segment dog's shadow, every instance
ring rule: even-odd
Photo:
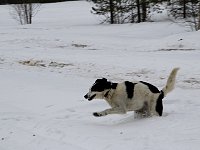
[[[156,119],[163,119],[161,118],[166,117],[170,114],[168,113],[162,113],[164,114],[160,117],[161,116],[144,117],[139,117],[135,118],[134,115],[135,114],[130,114],[125,116],[121,116],[115,117],[110,116],[107,118],[102,122],[102,120],[100,121],[99,119],[98,124],[98,125],[109,126],[117,126],[124,125],[135,124],[143,122],[154,121]]]

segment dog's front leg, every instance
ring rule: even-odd
[[[99,117],[104,116],[110,114],[125,114],[126,113],[126,109],[125,108],[115,107],[113,108],[107,109],[103,111],[99,112],[95,112],[92,114],[96,117]]]

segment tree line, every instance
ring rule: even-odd
[[[91,12],[97,15],[104,16],[103,22],[106,22],[112,24],[135,23],[150,21],[150,16],[153,12],[160,13],[164,10],[168,10],[168,15],[176,19],[181,19],[185,21],[185,22],[189,22],[192,27],[196,30],[200,30],[200,0],[88,0],[93,2],[93,6]],[[68,1],[66,0],[1,0],[1,3],[13,3],[17,5],[12,5],[14,12],[13,14],[14,18],[20,22],[20,24],[32,24],[32,18],[38,11],[40,7],[41,3],[49,2],[55,2]],[[160,8],[164,6],[166,8]]]
[[[170,15],[176,19],[184,19],[189,22],[193,24],[196,30],[200,29],[200,0],[92,0],[94,4],[94,7],[92,7],[92,13],[98,15],[104,16],[105,19],[102,21],[112,24],[133,23],[138,23],[142,22],[149,21],[149,17],[150,15],[153,11],[157,11],[158,13],[162,13],[162,11],[159,5],[164,3],[166,4],[166,8],[164,9],[168,10],[169,15]]]

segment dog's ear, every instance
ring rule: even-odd
[[[103,83],[104,82],[107,82],[107,79],[106,78],[102,78]]]
[[[101,83],[99,82],[103,83],[106,83],[107,81],[107,79],[105,78],[101,78],[103,79],[98,79],[94,82],[97,83]]]

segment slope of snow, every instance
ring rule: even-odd
[[[66,149],[79,150],[116,150],[120,149],[157,150],[165,150],[174,149],[181,150],[198,149],[200,145],[200,102],[198,97],[200,90],[200,41],[200,32],[190,32],[190,29],[168,21],[135,24],[115,25],[111,25],[99,24],[99,19],[90,13],[91,7],[91,3],[81,1],[76,2],[70,2],[42,5],[41,9],[35,17],[32,25],[28,25],[20,26],[9,16],[10,6],[0,6],[0,92],[0,150],[53,150],[57,149],[62,150]],[[176,89],[164,99],[164,113],[163,117],[155,117],[144,119],[134,119],[133,113],[129,112],[124,115],[112,115],[96,118],[91,115],[94,112],[103,110],[109,107],[103,100],[97,100],[90,102],[86,101],[83,97],[96,78],[105,77],[112,81],[119,82],[126,80],[143,80],[158,86],[160,90],[165,85],[168,75],[173,67],[180,67],[177,78]]]

